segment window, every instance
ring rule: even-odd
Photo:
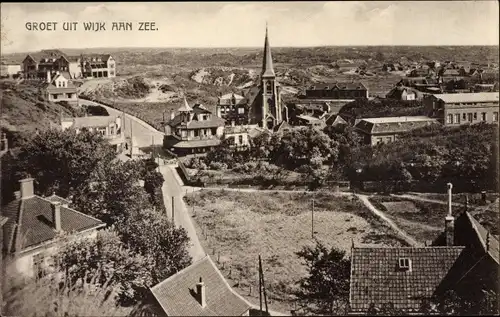
[[[471,122],[473,121],[473,114],[472,113],[468,113],[467,115],[468,117],[468,121]]]
[[[474,120],[477,120],[478,116],[477,118],[477,113],[476,111],[473,115]]]
[[[239,137],[239,144],[242,145],[243,143],[243,137],[241,134]]]
[[[56,94],[54,94],[52,95],[53,99],[58,99],[58,95]]]
[[[186,130],[182,130],[181,133],[182,137],[187,137],[187,131]]]
[[[462,120],[465,121],[466,121],[467,117],[466,118],[466,113],[463,113],[462,116]]]
[[[484,112],[482,113],[481,114],[481,119],[482,121],[486,121],[486,113]]]
[[[194,136],[197,137],[199,136],[199,130],[195,129],[197,130],[194,130]]]
[[[392,141],[392,138],[390,137],[386,137],[386,143],[388,143]]]
[[[68,93],[67,96],[70,100],[71,99],[73,98],[73,94],[72,93]]]
[[[493,120],[494,122],[498,122],[499,120],[499,116],[498,118],[499,113],[498,112],[494,112],[493,115]]]
[[[404,271],[410,270],[411,266],[411,262],[409,258],[399,258],[398,262],[400,271],[401,270],[406,270]]]
[[[455,123],[458,123],[456,124],[460,123],[460,114],[455,114]]]
[[[447,124],[452,124],[453,122],[453,116],[452,114],[448,114],[447,117]]]
[[[33,257],[33,271],[36,278],[42,278],[45,274],[44,265],[44,261],[45,257],[44,257],[43,253],[38,253],[40,254],[35,254]]]
[[[213,128],[211,129],[212,135],[216,135],[216,130],[218,129],[215,128]]]
[[[240,107],[239,109],[238,107],[238,114],[244,114],[245,113],[245,109]]]
[[[376,144],[378,144],[383,142],[382,138],[377,138],[376,141],[375,145]]]

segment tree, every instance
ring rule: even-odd
[[[125,305],[135,304],[140,299],[146,295],[149,287],[153,285],[151,275],[151,262],[148,256],[138,255],[124,245],[115,231],[109,229],[104,231],[99,232],[96,239],[89,238],[80,240],[67,241],[63,244],[58,252],[58,261],[60,270],[66,273],[66,277],[73,284],[80,280],[86,283],[90,282],[93,275],[97,275],[97,282],[101,285],[118,286],[118,290],[119,302]]]
[[[94,216],[110,225],[123,218],[127,218],[130,212],[152,207],[148,201],[146,192],[139,182],[141,178],[142,166],[140,162],[132,161],[123,162],[119,161],[114,161],[108,164],[100,166],[92,172],[87,183],[78,188],[73,198],[73,205],[79,210],[83,212]]]
[[[149,194],[149,202],[154,206],[157,211],[161,212],[165,212],[165,208],[163,200],[162,187],[164,182],[164,178],[162,174],[157,170],[158,165],[152,157],[143,161],[144,168],[141,173],[144,180],[144,187],[145,191]]]
[[[188,252],[189,242],[189,238],[185,229],[181,227],[177,228],[169,221],[165,214],[156,213],[149,210],[133,211],[128,218],[118,222],[116,227],[122,240],[127,245],[133,250],[139,254],[151,257],[152,271],[152,277],[155,284],[165,279],[191,264],[192,260]]]
[[[349,292],[350,270],[350,261],[345,258],[345,251],[339,250],[332,247],[329,251],[321,242],[317,241],[315,247],[306,246],[300,251],[296,253],[302,260],[304,260],[308,270],[308,276],[300,281],[300,290],[297,295],[301,301],[307,305],[313,305],[318,307],[320,313],[332,314],[337,313],[344,314],[347,306]]]
[[[18,155],[20,171],[23,174],[28,174],[36,178],[37,186],[36,191],[43,195],[52,194],[55,190],[61,196],[66,197],[71,193],[88,182],[89,177],[97,167],[109,164],[115,157],[115,153],[112,147],[98,133],[82,132],[77,134],[74,130],[69,129],[64,131],[52,130],[44,131],[36,135],[28,142],[22,146]]]

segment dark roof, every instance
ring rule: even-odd
[[[500,254],[499,242],[497,238],[488,232],[484,226],[479,223],[469,212],[465,212],[471,223],[473,228],[480,240],[485,252],[486,252],[495,260],[497,264],[500,264],[499,258]]]
[[[365,118],[360,120],[356,125],[357,129],[368,134],[395,133],[401,133],[413,130],[414,129],[425,127],[432,124],[438,124],[437,120],[423,116],[409,116],[407,117],[393,117],[371,118]]]
[[[2,211],[4,215],[10,219],[7,223],[8,228],[9,246],[9,252],[22,251],[28,248],[33,247],[52,240],[58,235],[53,226],[51,200],[36,196],[24,199],[17,199],[9,203]],[[96,218],[86,215],[71,208],[61,206],[61,226],[63,231],[68,232],[80,232],[89,229],[105,226],[105,224]],[[58,197],[58,199],[64,200],[64,198]]]
[[[256,86],[251,87],[251,88],[244,90],[244,95],[247,100],[249,105],[253,105],[258,98],[257,97],[261,95],[262,91],[261,91],[260,87]]]
[[[387,303],[393,303],[395,308],[404,310],[419,309],[424,298],[431,298],[445,278],[461,254],[465,247],[427,247],[417,248],[407,247],[393,248],[363,247],[358,248],[354,247],[352,251],[351,270],[350,299],[351,311],[356,312],[367,311],[372,303],[377,306]],[[399,271],[398,262],[400,258],[408,258],[411,262],[411,271]]]
[[[250,306],[242,297],[232,290],[208,255],[205,257],[151,288],[151,292],[167,315],[172,316],[240,316],[249,310]],[[205,286],[206,302],[206,306],[203,308],[196,298],[196,285],[201,277]]]
[[[224,126],[225,120],[212,114],[208,120],[198,121],[195,117],[186,124],[182,122],[182,116],[180,115],[175,116],[174,119],[169,122],[168,125],[175,128],[178,127],[189,129],[206,128],[212,128]]]
[[[347,121],[343,119],[340,115],[334,113],[327,117],[327,118],[325,121],[327,125],[348,124],[347,123]]]
[[[366,86],[364,86],[364,84],[360,82],[332,82],[334,83],[329,83],[315,84],[307,89],[310,90],[332,90],[336,89],[343,90],[367,90]]]
[[[173,145],[174,148],[192,148],[211,147],[216,146],[220,144],[220,140],[215,138],[214,139],[196,140],[189,140],[181,141]]]
[[[402,86],[396,86],[388,92],[386,96],[388,98],[397,99],[401,99],[403,92],[405,92],[405,90],[407,94],[416,94],[416,92],[412,89],[408,87]]]

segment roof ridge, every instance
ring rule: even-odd
[[[448,249],[452,248],[461,249],[465,248],[465,246],[431,246],[411,247],[401,247],[381,246],[363,246],[359,247],[354,245],[353,249],[402,249]]]
[[[76,213],[84,216],[93,220],[97,220],[99,222],[103,224],[105,224],[104,222],[92,216],[86,214],[82,212],[76,210],[70,207],[61,206],[61,208],[63,208]],[[47,202],[52,203],[51,201],[47,199],[37,195],[33,196],[36,197],[37,197]],[[68,201],[70,200],[64,199]]]
[[[207,261],[206,260],[208,256],[206,253],[205,256],[197,261],[192,263],[192,264],[183,269],[179,271],[167,278],[155,285],[149,288],[151,290],[158,288],[161,284],[162,285],[168,281],[172,280],[173,278],[182,274],[184,274],[189,271],[193,268],[199,265],[205,261]]]

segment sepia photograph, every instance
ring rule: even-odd
[[[98,316],[415,316],[500,316],[499,177],[499,1],[477,1],[387,1],[33,2],[1,2],[0,121],[1,199],[0,316]]]

